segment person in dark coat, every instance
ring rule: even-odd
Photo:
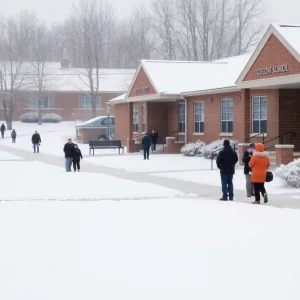
[[[151,152],[154,153],[152,152],[156,151],[156,146],[158,139],[158,134],[157,130],[153,129],[150,138],[151,136],[151,142],[152,140],[151,147]]]
[[[77,144],[74,144],[73,155],[73,168],[75,173],[76,171],[76,166],[78,171],[79,173],[80,171],[80,160],[84,158],[83,157],[80,149],[79,149]]]
[[[63,150],[65,154],[65,167],[67,172],[71,172],[71,168],[73,157],[74,145],[71,138],[69,138],[67,143],[64,145],[64,149]]]
[[[12,143],[16,143],[16,140],[17,134],[15,130],[16,129],[13,129],[11,134],[12,142]]]
[[[4,124],[2,122],[1,129],[0,127],[2,138],[4,138],[4,134],[6,130],[6,128]]]
[[[251,173],[252,171],[250,167],[249,168],[249,163],[253,154],[253,153],[255,150],[255,146],[254,144],[250,144],[250,146],[244,154],[242,160],[244,164],[244,172],[246,180],[246,187],[247,197],[255,196],[254,195],[254,186],[252,182],[251,184]]]
[[[222,201],[227,201],[229,195],[229,200],[233,201],[234,194],[233,187],[233,177],[235,173],[235,166],[238,161],[238,157],[236,152],[234,151],[230,145],[230,141],[228,140],[224,140],[224,149],[220,151],[217,157],[217,166],[220,170],[223,197],[219,199]]]
[[[39,153],[39,147],[41,143],[41,138],[37,131],[36,130],[32,137],[32,142],[34,150],[34,153]]]
[[[143,137],[142,142],[144,153],[144,160],[148,159],[149,161],[149,155],[151,144],[152,141],[150,136],[149,136],[147,132],[146,135]]]

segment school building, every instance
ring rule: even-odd
[[[115,137],[126,141],[130,153],[138,150],[135,139],[154,128],[158,129],[160,137],[166,137],[166,153],[178,153],[184,143],[190,143],[200,140],[208,143],[221,138],[233,139],[241,142],[241,151],[251,142],[264,142],[267,148],[276,150],[278,157],[277,164],[290,160],[291,153],[300,151],[300,26],[294,25],[283,25],[271,24],[253,53],[209,62],[152,61],[144,59],[136,72],[127,93],[109,101],[115,110]]]

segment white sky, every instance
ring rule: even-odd
[[[72,3],[80,0],[0,0],[1,14],[5,16],[17,13],[20,10],[24,9],[28,10],[32,9],[36,11],[39,16],[49,24],[61,21],[68,15]],[[266,24],[273,22],[300,23],[300,0],[265,0],[267,8],[266,19]],[[128,15],[133,7],[142,3],[148,2],[150,0],[109,0],[116,9],[116,12],[121,15]]]

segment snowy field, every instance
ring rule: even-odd
[[[65,143],[67,143],[68,138],[72,138],[76,143],[76,132],[75,128],[76,122],[63,122],[55,124],[43,124],[41,127],[36,124],[29,124],[18,122],[14,122],[13,127],[17,133],[17,143],[12,145],[11,136],[11,131],[7,131],[5,134],[5,139],[0,139],[0,145],[3,145],[18,149],[33,151],[33,147],[32,145],[31,138],[36,129],[40,133],[42,141],[40,149],[41,152],[47,154],[62,157],[64,156],[63,149]],[[109,150],[96,150],[94,154],[109,155],[113,155],[118,154],[118,149],[111,149]],[[78,144],[84,156],[89,155],[89,148],[87,144]]]
[[[22,160],[23,158],[17,156],[4,151],[0,151],[0,161],[2,161],[9,160],[7,161],[14,160]]]
[[[220,174],[218,170],[210,171],[212,170],[202,170],[200,171],[196,171],[178,172],[168,173],[152,174],[152,175],[161,177],[166,178],[170,178],[183,181],[198,183],[213,186],[220,187],[221,183],[220,178]],[[287,188],[283,187],[283,183],[280,178],[276,177],[273,171],[274,176],[274,180],[270,183],[266,183],[266,189],[269,195],[293,194],[300,193],[300,189],[292,188]],[[237,169],[234,178],[234,189],[241,190],[245,191],[245,177],[243,169]]]
[[[102,166],[110,167],[118,169],[122,169],[131,172],[149,172],[178,171],[198,170],[201,169],[206,170],[210,169],[211,165],[211,161],[198,157],[185,157],[179,154],[177,155],[168,155],[160,154],[150,155],[150,161],[143,161],[143,155],[141,154],[139,155],[124,156],[112,157],[92,157],[85,160],[90,163]]]
[[[168,197],[184,195],[177,191],[148,183],[138,183],[124,179],[120,179],[102,174],[88,173],[66,173],[63,167],[58,167],[39,162],[30,162],[26,161],[22,162],[5,162],[0,163],[1,172],[5,175],[5,184],[1,186],[0,200],[74,200],[115,199],[137,198],[152,197]]]
[[[196,199],[158,199],[145,201],[51,202],[0,202],[0,283],[0,300],[39,300],[43,299],[56,300],[97,300],[101,299],[110,300],[164,300],[168,299],[177,300],[221,300],[280,300],[284,299],[298,300],[300,296],[300,238],[298,233],[300,225],[300,214],[299,210],[280,209],[235,203],[225,203]]]

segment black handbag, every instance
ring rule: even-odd
[[[271,171],[267,171],[266,178],[266,182],[270,182],[273,181],[273,173]]]

